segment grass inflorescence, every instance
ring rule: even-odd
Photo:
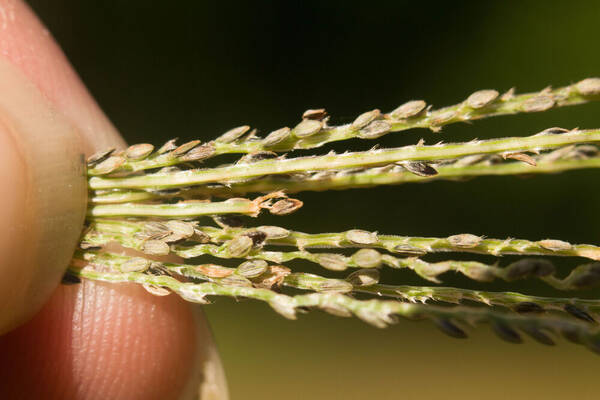
[[[206,143],[195,140],[178,145],[174,139],[157,148],[150,144],[137,144],[123,150],[110,149],[88,158],[89,200],[86,227],[64,281],[75,284],[80,279],[138,283],[155,296],[175,293],[189,301],[206,304],[208,296],[244,297],[262,301],[287,318],[295,319],[299,310],[318,309],[337,316],[355,316],[377,327],[388,326],[398,317],[431,320],[444,334],[463,339],[472,325],[486,322],[501,339],[520,344],[523,334],[549,346],[559,336],[600,353],[600,300],[571,297],[544,297],[512,292],[497,292],[437,286],[390,285],[380,281],[382,268],[406,269],[438,286],[443,273],[451,271],[471,279],[474,283],[536,279],[558,290],[575,291],[600,286],[600,247],[590,244],[574,244],[558,239],[496,239],[465,233],[442,237],[399,236],[356,229],[334,233],[302,233],[288,227],[251,223],[263,210],[280,217],[301,209],[302,200],[290,197],[292,193],[360,188],[444,179],[458,180],[485,175],[543,174],[600,166],[600,130],[550,128],[530,136],[427,145],[420,139],[416,144],[392,149],[375,149],[359,152],[291,157],[293,149],[315,149],[327,143],[354,138],[376,139],[389,133],[424,127],[437,133],[446,124],[509,114],[535,112],[600,100],[600,78],[590,78],[565,87],[518,95],[512,90],[502,94],[494,90],[480,90],[456,105],[434,110],[421,100],[410,101],[385,114],[376,109],[361,114],[349,125],[331,126],[325,109],[306,110],[297,126],[279,128],[262,138],[248,126],[236,127]],[[422,258],[431,253],[462,253],[499,257],[512,254],[522,258],[507,264],[450,258],[432,262]],[[585,259],[564,277],[558,276],[551,258],[558,256]],[[241,154],[234,164],[204,167],[203,163],[224,154]],[[320,274],[292,269],[290,262],[299,259],[313,263]]]

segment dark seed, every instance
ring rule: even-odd
[[[151,263],[147,270],[148,273],[157,276],[169,276],[171,275],[167,268],[162,265],[159,263],[153,262],[155,263]]]
[[[522,339],[518,332],[517,332],[505,323],[498,321],[494,321],[492,324],[492,328],[495,334],[500,338],[508,342],[517,344],[522,343]]]
[[[597,336],[599,335],[595,335],[595,336],[589,339],[586,343],[588,349],[596,353],[596,354],[600,354],[600,337]]]
[[[269,151],[259,151],[261,152],[251,153],[246,155],[241,158],[238,162],[239,163],[250,163],[259,161],[267,159],[272,159],[278,157],[277,153],[276,153]]]
[[[581,339],[579,334],[579,330],[574,326],[570,325],[568,326],[564,326],[560,328],[560,331],[563,337],[573,343],[577,344],[581,344]]]
[[[554,127],[546,129],[541,133],[550,134],[562,134],[567,133],[570,131],[568,130],[563,128],[557,127]]]
[[[437,170],[426,163],[422,162],[407,162],[402,164],[401,164],[405,169],[414,174],[420,176],[427,177],[434,176],[438,174]]]
[[[520,313],[539,313],[544,312],[544,308],[537,304],[532,302],[520,302],[515,305],[513,309],[517,312]]]
[[[555,345],[554,341],[551,337],[541,330],[537,328],[533,327],[523,327],[522,330],[539,343],[550,346]]]
[[[567,304],[564,306],[564,310],[575,317],[581,319],[581,320],[593,323],[596,322],[594,318],[589,314],[585,311],[571,304]]]
[[[321,120],[327,116],[327,111],[323,108],[319,108],[321,109],[312,109],[306,110],[303,114],[302,118],[305,119]]]
[[[591,264],[587,264],[578,268],[578,271],[581,267],[582,271],[581,275],[575,277],[571,282],[571,286],[581,289],[582,288],[589,288],[597,285],[600,281],[600,263],[595,263]]]
[[[219,215],[221,216],[217,216],[213,217],[214,221],[220,226],[224,228],[227,227],[232,227],[236,228],[239,227],[243,227],[244,223],[244,221],[241,217],[237,216],[227,216]]]
[[[254,246],[257,246],[263,243],[266,239],[267,238],[267,234],[263,232],[256,230],[258,231],[252,231],[245,234],[247,236],[251,238]]]
[[[509,280],[514,280],[524,278],[530,276],[536,276],[541,277],[550,275],[555,272],[555,268],[552,263],[544,259],[527,258],[529,259],[523,259],[511,264],[507,267],[505,277]]]
[[[581,154],[589,157],[597,155],[599,150],[598,147],[591,145],[583,145],[575,147],[578,154]]]
[[[449,336],[455,338],[464,339],[468,337],[466,333],[460,328],[448,319],[436,319],[435,322],[436,326],[444,333]]]
[[[69,272],[66,272],[63,276],[61,282],[61,284],[66,285],[71,285],[81,283],[81,279],[77,276],[76,276]]]
[[[496,277],[493,270],[489,267],[475,264],[476,265],[471,265],[461,270],[464,275],[472,279],[482,282],[489,282],[493,281]]]
[[[82,249],[87,250],[91,250],[100,249],[103,247],[98,245],[97,245],[87,242],[83,241],[79,243],[79,247]]]

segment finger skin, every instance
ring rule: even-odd
[[[187,380],[194,356],[195,335],[191,310],[182,306],[174,296],[163,297],[159,305],[140,288],[134,285],[124,287],[108,284],[85,282],[81,285],[64,287],[56,292],[40,314],[26,325],[0,338],[2,352],[0,397],[8,399],[175,399]]]
[[[108,284],[88,281],[78,285],[58,287],[39,313],[30,321],[0,338],[0,398],[28,399],[32,398],[89,399],[163,399],[196,398],[198,393],[204,391],[204,398],[227,399],[227,393],[221,368],[205,320],[198,317],[189,305],[175,296],[155,297],[133,284]],[[0,0],[0,58],[21,72],[48,102],[72,127],[81,141],[79,151],[87,154],[111,146],[122,147],[124,142],[87,92],[48,33],[24,3],[12,0]],[[25,184],[25,192],[35,190],[35,183],[28,181],[15,169],[5,177],[17,191],[7,204],[11,208],[12,221],[32,221],[24,207],[20,207],[22,194],[17,189]],[[0,261],[9,256],[21,261],[21,269],[30,270],[37,268],[35,259],[26,260],[26,255],[0,246]],[[21,162],[28,168],[34,168],[26,157],[12,151],[0,154]],[[4,140],[13,139],[22,148],[27,132],[18,131],[16,135],[4,136]],[[10,237],[10,228],[0,224],[0,237]],[[67,248],[76,244],[65,240],[61,245]],[[37,227],[42,237],[47,228]],[[205,377],[213,379],[200,387]],[[0,127],[0,147],[4,144]],[[55,136],[46,138],[47,142],[55,140]],[[1,286],[0,291],[9,291]]]

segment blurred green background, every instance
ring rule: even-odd
[[[282,126],[296,124],[305,108],[326,107],[335,123],[348,123],[359,113],[377,107],[387,112],[406,100],[422,98],[439,107],[458,102],[475,90],[483,88],[537,90],[551,84],[557,86],[600,74],[599,32],[600,4],[596,1],[448,1],[444,2],[380,1],[122,1],[34,0],[29,2],[59,42],[99,103],[130,143],[146,141],[158,144],[172,137],[209,139],[232,127],[248,123],[265,133]],[[430,398],[493,399],[597,398],[599,357],[581,348],[563,342],[551,349],[533,342],[512,346],[494,338],[484,327],[465,342],[447,338],[428,323],[404,322],[382,331],[355,320],[341,319],[315,312],[287,322],[261,303],[217,299],[205,308],[222,355],[233,399],[365,399],[426,399]],[[482,178],[463,183],[437,182],[341,192],[300,194],[306,205],[295,215],[265,220],[308,232],[344,230],[357,227],[387,233],[440,236],[466,232],[492,237],[557,238],[574,242],[600,243],[600,215],[598,207],[597,171],[578,171],[529,179],[509,177]],[[387,136],[379,141],[386,147],[416,142],[421,136],[428,142],[525,135],[553,126],[590,128],[600,126],[597,103],[539,114],[483,120],[473,125],[452,125],[437,134],[426,131],[411,131]],[[387,282],[427,284],[408,273],[385,272]],[[554,294],[544,286],[526,281],[510,287],[531,293]],[[367,149],[375,143],[355,141],[335,148]],[[445,283],[473,287],[458,276],[444,276]],[[509,288],[501,284],[483,284],[476,286],[492,290]],[[566,269],[580,260],[560,260],[560,267]],[[309,268],[300,262],[289,266]]]

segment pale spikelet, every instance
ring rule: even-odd
[[[168,244],[163,241],[159,240],[148,240],[144,242],[142,249],[143,252],[150,255],[166,255],[170,253],[170,248]]]
[[[236,273],[246,278],[255,278],[261,275],[267,271],[268,265],[264,260],[249,260],[239,265],[236,270]]]
[[[236,237],[228,242],[226,246],[230,256],[238,258],[246,256],[251,250],[253,246],[253,240],[247,236],[242,235]]]
[[[181,160],[187,162],[196,161],[200,161],[208,158],[214,155],[216,151],[214,145],[210,143],[206,143],[206,144],[194,147],[180,157]]]
[[[448,242],[452,245],[457,247],[466,248],[470,248],[477,247],[481,243],[483,239],[478,236],[470,234],[457,234],[459,235],[454,235],[447,238]]]
[[[361,268],[375,268],[381,265],[382,258],[380,253],[376,250],[372,249],[359,249],[352,257],[352,259],[357,266]]]
[[[177,157],[183,155],[194,148],[200,144],[200,140],[193,140],[179,146],[172,151],[171,153],[172,155]]]
[[[552,95],[546,94],[541,94],[530,98],[524,102],[522,107],[524,112],[538,112],[545,111],[551,108],[555,105],[555,101]]]
[[[393,118],[398,119],[404,119],[416,116],[423,112],[427,105],[425,101],[421,100],[413,100],[403,104],[390,113]]]
[[[150,260],[140,257],[136,257],[130,259],[123,263],[119,267],[120,272],[144,272],[149,268],[151,263]]]
[[[166,296],[170,294],[172,292],[165,288],[156,285],[148,284],[142,284],[142,286],[145,290],[154,295],[159,296]]]
[[[351,125],[352,130],[359,130],[367,126],[373,121],[381,116],[380,110],[376,109],[371,111],[366,112],[360,115],[355,119]]]
[[[345,279],[349,282],[354,286],[360,287],[363,286],[368,286],[373,285],[378,283],[380,278],[380,274],[378,270],[370,268],[371,269],[363,269],[353,272]]]
[[[268,134],[263,140],[263,146],[268,147],[273,146],[285,140],[291,136],[291,130],[287,127],[283,127]]]
[[[210,278],[224,278],[233,274],[234,270],[227,268],[214,264],[203,264],[201,265],[194,266],[194,269]]]
[[[260,226],[256,228],[258,231],[262,232],[266,235],[267,239],[281,239],[289,236],[290,235],[290,231],[286,229],[280,227],[274,226]]]
[[[316,255],[317,262],[323,267],[330,270],[335,271],[342,271],[348,268],[348,263],[346,257],[340,254],[325,253]]]
[[[365,245],[369,245],[377,243],[377,235],[378,234],[362,230],[355,229],[348,231],[345,235],[347,240],[353,243],[358,244]]]
[[[277,201],[271,206],[270,206],[269,210],[272,214],[277,215],[287,215],[292,213],[296,211],[302,207],[303,202],[299,200],[290,198],[286,198]]]
[[[138,144],[130,146],[126,149],[125,154],[128,159],[134,160],[138,160],[143,159],[150,155],[154,149],[153,145],[146,143]]]
[[[576,86],[577,90],[584,96],[594,96],[600,94],[600,78],[587,78],[577,83]]]
[[[240,126],[232,129],[226,132],[217,138],[216,141],[222,143],[230,143],[238,139],[243,135],[250,130],[250,126],[246,125],[242,126]]]
[[[366,126],[360,129],[359,134],[358,132],[358,137],[365,139],[373,139],[378,138],[386,134],[391,131],[392,127],[388,121],[382,120],[376,120],[371,122]]]
[[[97,174],[108,174],[116,170],[123,165],[126,161],[125,157],[119,156],[111,156],[96,164],[94,169]]]
[[[572,249],[572,245],[570,243],[563,241],[559,240],[545,239],[547,240],[542,240],[537,242],[540,246],[546,249],[553,251],[567,251]]]
[[[319,132],[322,127],[322,123],[318,120],[310,119],[306,119],[301,122],[293,129],[293,133],[299,138],[303,138],[311,136]]]
[[[92,167],[108,158],[116,149],[114,148],[109,148],[109,149],[101,151],[95,153],[89,157],[86,160],[88,167]]]
[[[468,97],[466,101],[469,106],[474,109],[478,109],[483,108],[489,105],[497,99],[499,95],[499,92],[495,90],[481,90],[476,92],[475,92]]]

